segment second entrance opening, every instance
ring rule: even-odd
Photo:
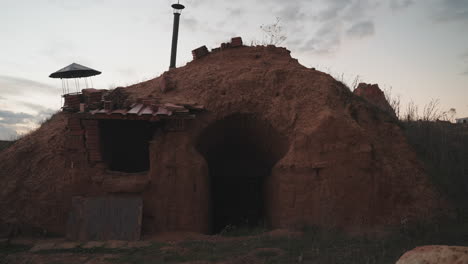
[[[213,124],[206,129],[199,140],[198,149],[204,156],[208,164],[210,180],[211,198],[212,232],[218,233],[227,228],[252,228],[265,225],[269,222],[265,218],[266,212],[265,183],[277,161],[284,155],[287,145],[285,139],[265,121],[257,119],[254,115],[242,114],[235,114]]]

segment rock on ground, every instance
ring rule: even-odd
[[[422,246],[407,252],[400,258],[396,264],[468,264],[468,247],[452,246]]]

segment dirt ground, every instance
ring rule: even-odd
[[[338,230],[313,228],[309,228],[299,231],[277,230],[266,232],[262,230],[237,230],[212,236],[189,233],[161,233],[136,242],[112,241],[71,242],[61,238],[19,238],[13,239],[8,246],[4,242],[0,246],[0,264],[50,263],[55,264],[96,264],[119,263],[125,264],[140,263],[183,263],[202,264],[206,263],[225,264],[258,263],[281,263],[360,264],[364,263],[373,264],[394,264],[406,252],[422,245],[449,245],[468,246],[465,234],[468,230],[468,226],[445,225],[436,232],[434,226],[420,226],[405,230],[396,230],[392,233],[385,236],[373,237],[353,236]]]
[[[265,242],[279,239],[287,241],[301,237],[303,233],[284,230],[277,230],[257,235],[236,237],[218,235],[212,236],[182,232],[162,233],[150,237],[146,237],[141,241],[105,241],[73,242],[60,238],[41,239],[24,237],[13,239],[7,246],[5,242],[1,247],[0,256],[0,263],[65,263],[78,264],[133,263],[265,263],[265,260],[284,259],[286,252],[279,243],[277,247],[263,247]]]

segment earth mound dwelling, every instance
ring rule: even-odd
[[[96,238],[93,226],[105,223],[113,228],[99,238],[115,238],[116,233],[126,233],[118,238],[138,239],[141,234],[151,234],[163,231],[189,231],[211,234],[219,232],[228,225],[261,225],[270,228],[291,228],[312,225],[341,228],[362,233],[429,218],[444,205],[436,193],[414,152],[408,145],[395,117],[378,97],[377,103],[368,100],[379,96],[378,87],[362,85],[358,96],[329,75],[300,65],[287,49],[270,46],[246,47],[239,37],[210,52],[204,47],[193,51],[194,60],[183,67],[172,69],[155,79],[111,91],[87,89],[69,98],[63,110],[36,131],[0,153],[0,223],[5,224],[13,222],[20,226],[38,228],[80,239]],[[110,204],[116,208],[114,217],[109,216],[112,212],[93,214]],[[119,226],[115,219],[124,219]]]

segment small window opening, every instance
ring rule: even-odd
[[[151,139],[155,129],[154,124],[146,121],[109,120],[100,120],[101,142],[102,150],[104,161],[107,163],[109,170],[130,173],[144,172],[149,170],[149,142]]]

